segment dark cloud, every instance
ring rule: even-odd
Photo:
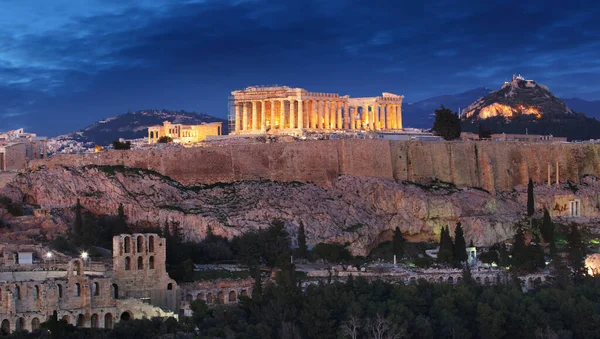
[[[0,130],[23,125],[40,133],[51,134],[72,131],[96,120],[131,110],[150,108],[187,109],[225,117],[229,91],[253,84],[282,84],[353,95],[375,95],[383,91],[403,94],[408,102],[436,95],[460,92],[482,86],[495,88],[516,72],[546,84],[559,96],[600,99],[600,87],[596,80],[600,74],[600,24],[595,20],[600,14],[598,6],[552,1],[455,1],[311,0],[299,1],[281,0],[89,1],[84,4],[65,0],[39,1],[32,8],[31,1],[6,0],[2,3],[0,15]]]

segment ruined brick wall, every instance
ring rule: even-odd
[[[26,154],[27,146],[25,143],[13,144],[15,145],[6,146],[5,159],[6,163],[5,164],[6,170],[19,170],[25,168],[26,164]]]
[[[425,183],[434,178],[461,186],[480,187],[492,192],[510,190],[516,185],[526,184],[530,176],[537,184],[547,181],[548,162],[552,164],[551,179],[555,180],[555,166],[558,161],[561,182],[571,181],[578,182],[586,174],[600,177],[600,145],[586,144],[552,144],[505,142],[430,142],[374,140],[335,140],[264,144],[231,145],[190,148],[119,151],[81,155],[59,155],[47,160],[36,160],[29,162],[32,169],[44,166],[55,168],[60,166],[103,165],[121,165],[152,170],[173,178],[186,185],[205,184],[246,180],[270,180],[311,182],[328,187],[338,175],[368,176]]]

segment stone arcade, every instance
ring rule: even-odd
[[[88,263],[79,258],[64,262],[56,253],[51,261],[52,252],[34,253],[39,258],[44,258],[42,263],[7,265],[3,261],[0,274],[0,332],[5,334],[18,330],[35,330],[56,311],[59,319],[64,319],[70,324],[82,327],[103,328],[112,328],[117,321],[135,318],[176,316],[171,310],[178,309],[177,285],[168,275],[165,268],[166,240],[155,234],[116,235],[113,239],[113,269],[106,270],[104,264],[99,262]],[[3,254],[11,252],[8,245],[2,249]]]
[[[258,87],[253,86],[245,89],[232,92],[234,112],[232,112],[235,123],[234,130],[231,134],[254,134],[284,132],[294,133],[301,130],[319,132],[342,130],[354,130],[363,131],[370,130],[385,131],[402,130],[402,113],[401,108],[403,96],[387,93],[374,97],[354,98],[331,93],[321,93],[309,92],[301,88],[291,88],[286,86]]]

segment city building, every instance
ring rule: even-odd
[[[113,237],[113,255],[111,268],[103,262],[92,262],[85,252],[78,258],[72,258],[36,245],[25,245],[5,244],[0,246],[0,328],[3,335],[19,330],[35,330],[55,312],[59,318],[79,327],[112,328],[116,322],[135,318],[168,317],[177,315],[170,310],[176,310],[179,305],[178,288],[176,282],[169,277],[165,269],[166,241],[155,234],[124,234]]]
[[[195,143],[203,141],[208,136],[217,136],[222,135],[222,122],[205,123],[198,125],[193,125],[173,124],[168,121],[164,121],[162,126],[158,125],[148,127],[148,143],[151,144],[157,143],[161,137],[169,137],[176,143]]]
[[[552,135],[523,134],[511,134],[501,133],[499,134],[492,134],[490,139],[486,140],[499,141],[528,142],[567,142],[567,137],[556,137]],[[460,137],[463,141],[472,140],[481,140],[478,133],[462,132]]]
[[[25,133],[23,129],[19,129],[6,132],[0,132],[0,171],[19,170],[25,168],[28,160],[35,159],[45,158],[47,153],[47,137],[39,137],[35,134],[31,133]]]
[[[278,86],[262,87],[252,86],[242,90],[233,91],[230,100],[230,134],[294,133],[301,131],[314,132],[322,132],[348,130],[364,130],[390,131],[402,129],[402,113],[401,108],[403,96],[390,93],[384,93],[380,96],[374,97],[352,98],[333,93],[323,93],[309,92],[301,88],[292,88],[285,86]]]

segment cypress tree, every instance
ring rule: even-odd
[[[554,225],[551,220],[548,210],[544,207],[543,221],[540,230],[543,240],[550,245],[552,255],[555,251],[556,244],[555,243],[555,232]]]
[[[82,232],[83,228],[83,224],[82,211],[81,212],[82,207],[78,198],[76,203],[75,210],[75,221],[73,227],[73,233],[76,240],[79,241],[81,240]]]
[[[118,207],[118,210],[117,219],[113,227],[113,235],[118,235],[122,234],[127,233],[127,218],[124,212],[124,207],[122,203],[120,203]]]
[[[463,262],[467,261],[466,244],[464,237],[464,232],[461,223],[459,222],[456,227],[455,231],[454,254],[454,258],[456,262]]]
[[[297,239],[298,245],[298,257],[306,259],[308,256],[308,247],[306,241],[305,227],[302,221],[300,221],[300,222]]]
[[[392,242],[393,251],[399,261],[404,255],[404,246],[405,240],[399,228],[400,227],[396,227],[394,231]]]
[[[529,260],[527,253],[527,246],[525,243],[525,236],[523,228],[521,225],[518,225],[512,250],[512,265],[516,268],[522,268],[526,266]]]
[[[585,267],[585,263],[586,251],[585,244],[583,243],[581,235],[576,225],[571,225],[571,230],[568,236],[567,236],[570,265],[572,269],[575,280],[581,280],[587,275],[587,271]]]
[[[452,240],[449,233],[449,228],[443,227],[442,226],[442,230],[440,238],[440,249],[438,255],[438,262],[443,263],[448,263],[452,261],[453,251],[453,245]]]
[[[535,212],[534,205],[534,201],[533,182],[531,178],[530,178],[528,183],[527,196],[527,215],[531,217],[534,213]]]
[[[164,238],[168,241],[170,240],[170,229],[169,224],[167,220],[165,220],[165,222],[163,230],[163,234],[162,234]]]

